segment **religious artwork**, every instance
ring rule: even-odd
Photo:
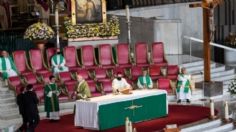
[[[79,23],[98,23],[103,22],[103,15],[105,14],[103,10],[104,0],[75,0],[75,12],[76,22]]]

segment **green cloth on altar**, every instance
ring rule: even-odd
[[[2,77],[4,80],[8,78],[9,77],[9,73],[8,75],[7,70],[11,69],[12,70],[16,72],[17,74],[17,70],[12,58],[10,57],[0,57],[0,70],[2,73]]]
[[[176,90],[178,94],[180,91],[181,86],[184,85],[183,88],[184,86],[184,93],[188,93],[190,88],[190,81],[187,77],[187,76],[183,74],[179,74],[177,83],[177,87]]]
[[[78,96],[79,95],[81,94],[84,98],[86,96],[87,97],[91,97],[91,94],[90,89],[88,84],[84,79],[82,82],[78,82],[76,85],[75,89],[77,93],[77,96],[78,99],[82,97]]]
[[[44,106],[45,104],[45,110],[47,113],[47,117],[49,117],[49,113],[52,112],[60,111],[59,110],[59,103],[58,96],[60,92],[56,84],[54,83],[49,83],[51,84],[47,84],[44,89],[44,93],[45,101]],[[50,92],[52,92],[51,96],[50,93]]]

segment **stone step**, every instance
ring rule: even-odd
[[[236,132],[236,129],[235,129],[231,131],[228,132]]]
[[[16,102],[16,98],[14,97],[11,97],[7,98],[3,98],[5,99],[0,98],[0,104],[3,104],[12,103]]]
[[[222,82],[234,79],[236,76],[234,73],[233,75],[221,76],[222,77],[212,78],[213,81],[222,81]]]
[[[201,73],[199,72],[203,71],[204,67],[202,64],[201,66],[198,66],[187,68],[186,69],[189,74]],[[215,68],[216,67],[216,63],[212,63],[211,66],[211,68]]]
[[[233,69],[225,71],[224,71],[213,73],[211,74],[211,78],[217,78],[223,76],[234,75],[235,74],[235,70]],[[198,76],[193,75],[192,77],[196,83],[197,82],[203,81],[203,75],[196,75]]]
[[[235,70],[234,69],[226,70],[225,71],[225,67],[217,67],[213,69],[211,69],[211,77],[213,77],[219,74],[225,74],[227,73],[223,73],[225,72],[234,74],[235,72]],[[203,74],[205,74],[203,72],[201,73],[192,74],[192,76],[194,79],[203,78]]]
[[[232,123],[227,123],[229,124],[225,124],[221,126],[217,127],[214,128],[209,130],[209,129],[202,132],[228,132],[234,129],[234,124]]]
[[[205,62],[201,61],[194,61],[196,62],[184,63],[186,64],[181,64],[180,67],[185,67],[186,68],[191,67],[204,65],[202,64]]]
[[[1,110],[6,109],[16,108],[17,106],[15,102],[11,103],[3,104],[0,104],[0,108]]]
[[[181,132],[201,132],[205,130],[207,130],[221,126],[222,122],[221,119],[217,119],[217,120],[212,121],[197,125],[182,129]]]

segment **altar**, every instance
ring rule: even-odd
[[[74,125],[80,127],[84,127],[85,129],[102,130],[108,129],[119,126],[124,125],[126,116],[134,123],[153,119],[168,116],[168,109],[167,92],[164,90],[151,89],[153,90],[135,90],[132,94],[128,95],[121,94],[117,95],[110,94],[103,96],[91,98],[89,101],[81,100],[76,100],[76,108],[74,121]]]

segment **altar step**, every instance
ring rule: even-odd
[[[223,123],[221,119],[216,119],[218,120],[208,121],[204,122],[196,125],[196,124],[192,126],[184,128],[181,129],[181,132],[224,132],[235,131],[235,127],[233,123],[226,123],[225,125],[224,121]]]

